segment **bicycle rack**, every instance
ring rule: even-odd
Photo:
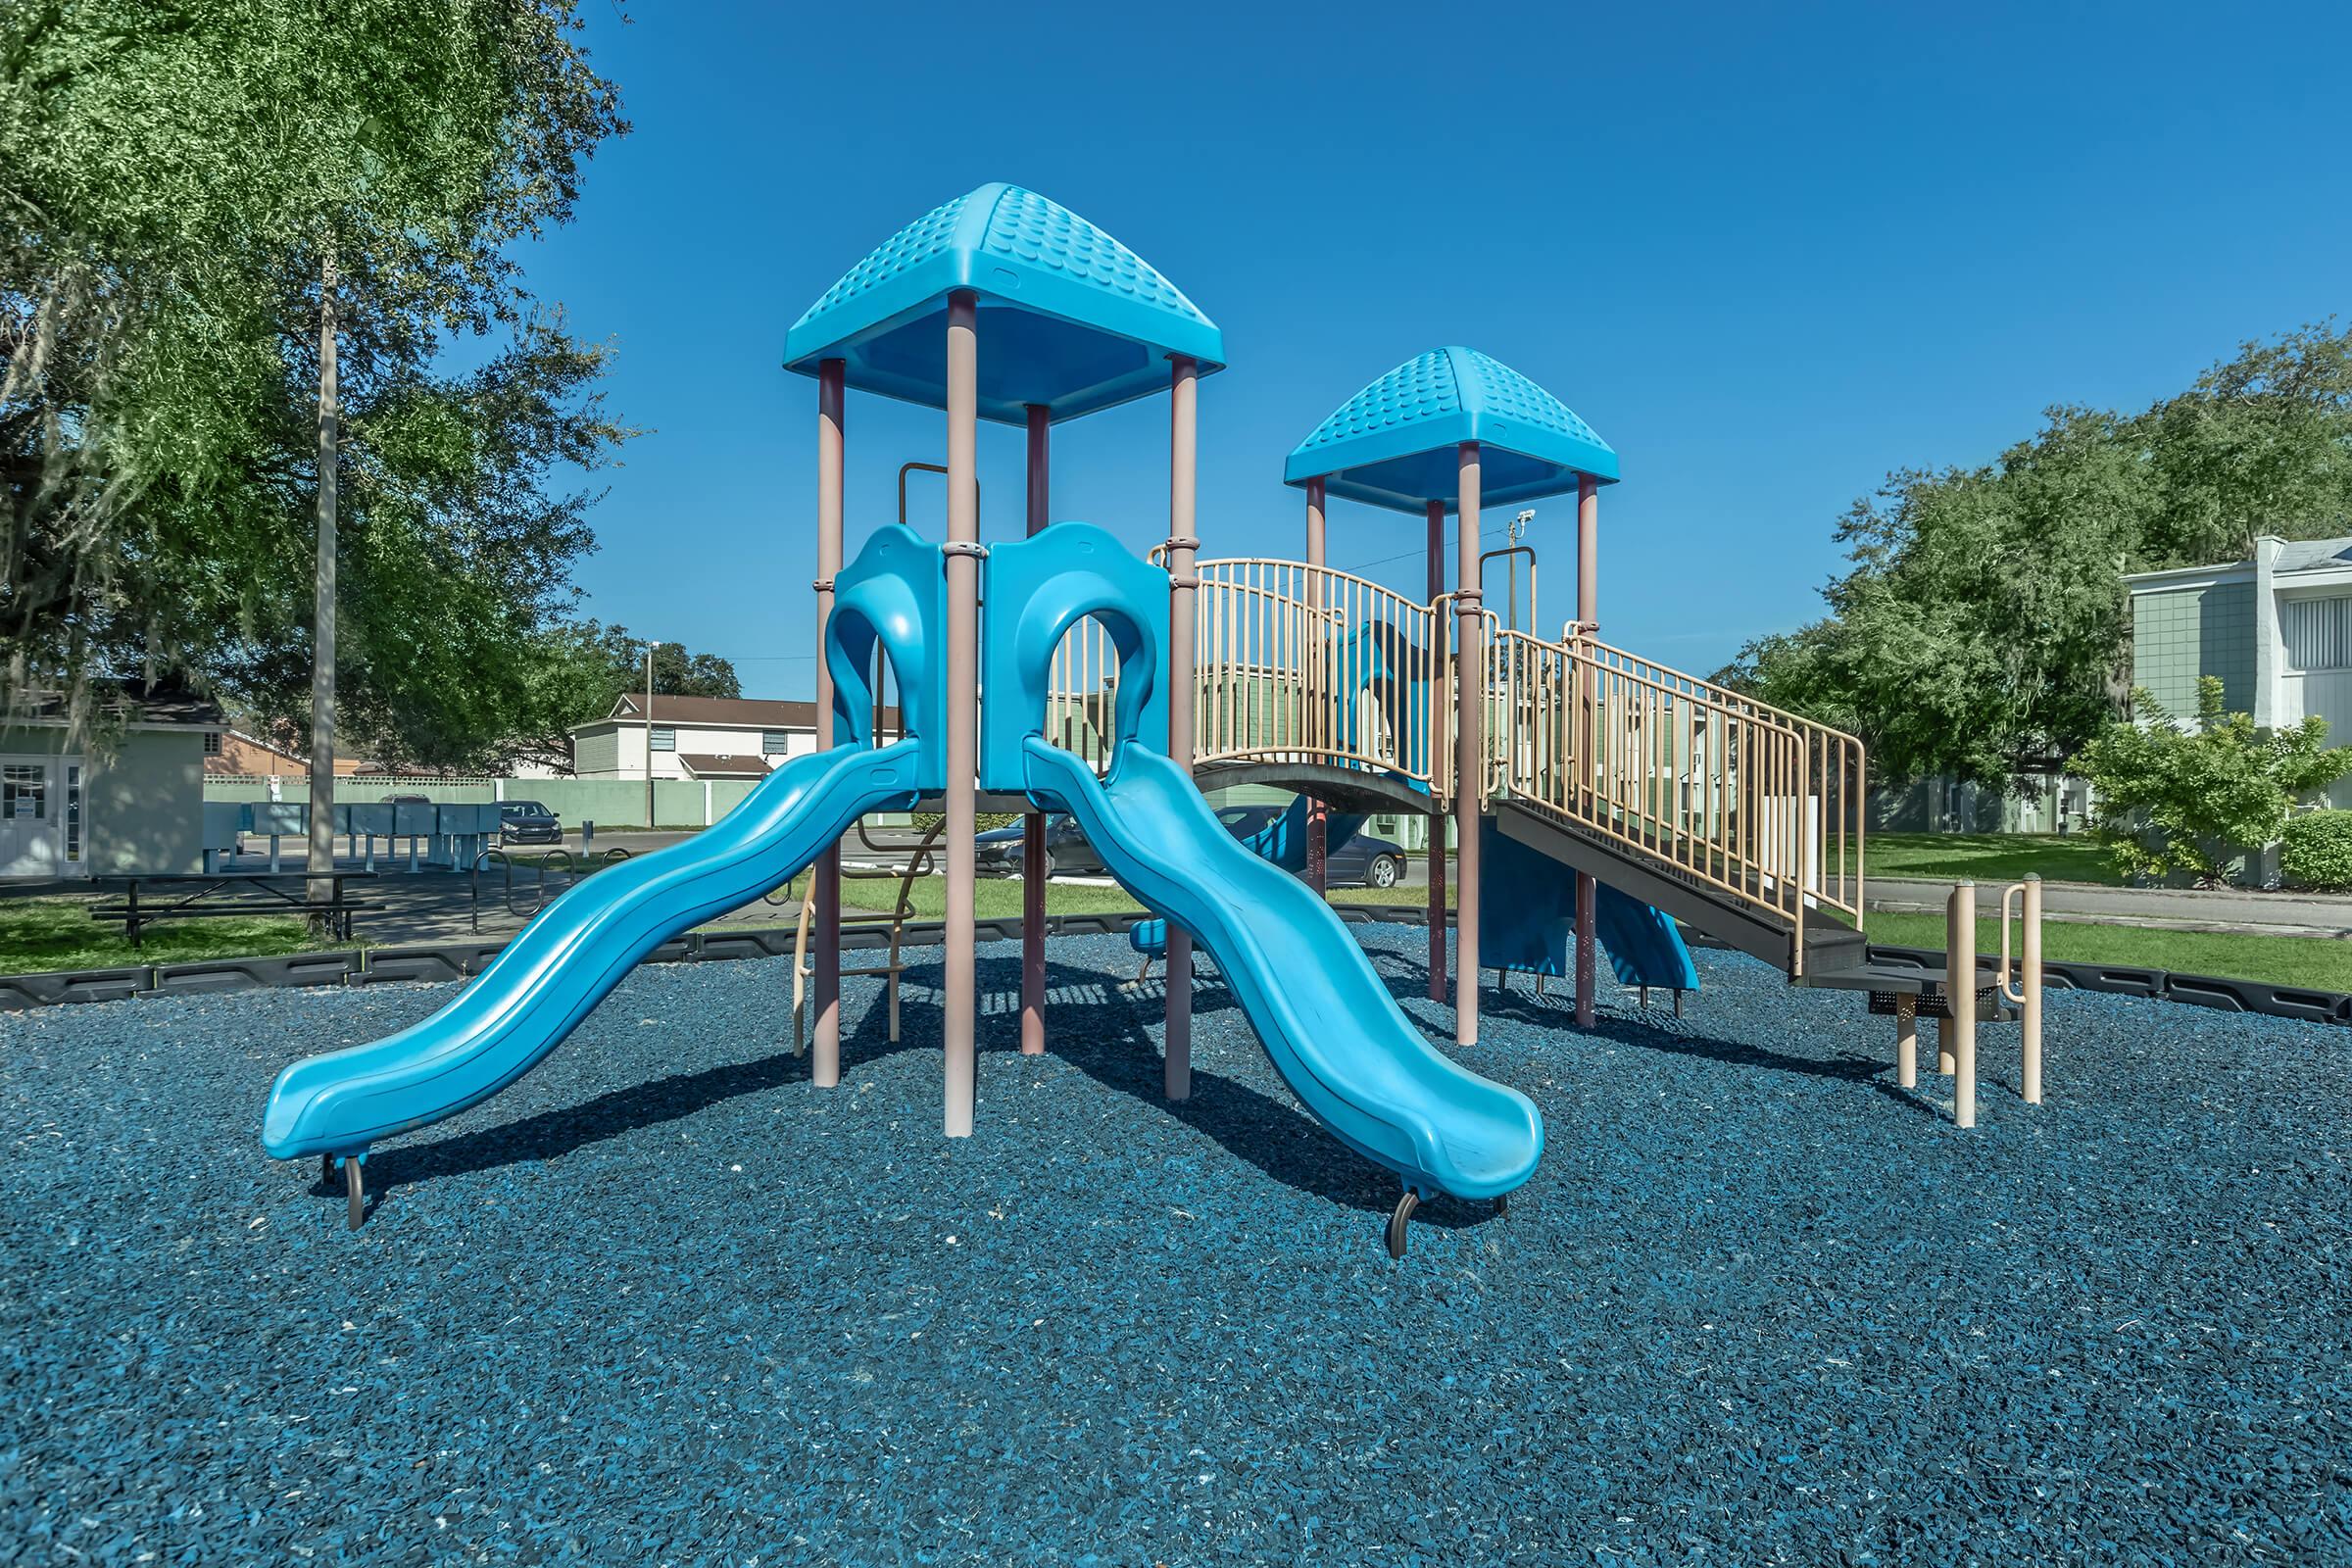
[[[539,875],[530,891],[532,901],[526,909],[516,905],[514,860],[503,848],[490,848],[477,853],[469,871],[469,929],[479,935],[479,877],[484,864],[495,859],[504,869],[504,902],[510,916],[526,920],[545,908],[551,898],[568,891],[588,871],[576,870],[573,857],[567,849],[558,848],[532,861]],[[591,866],[609,866],[630,857],[631,852],[623,847],[614,847],[592,857],[583,850],[583,860]],[[551,893],[548,886],[548,870],[560,858],[564,878]]]

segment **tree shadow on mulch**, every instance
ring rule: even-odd
[[[1677,1027],[1644,1021],[1640,1012],[1600,1011],[1591,1032],[1574,1029],[1572,996],[1564,992],[1540,997],[1527,990],[1500,992],[1490,988],[1482,994],[1482,1015],[1601,1039],[1661,1054],[1824,1079],[1863,1084],[1902,1106],[1938,1119],[1944,1113],[1933,1101],[1893,1083],[1891,1047],[1885,1058],[1840,1051],[1834,1058],[1795,1054],[1749,1043],[1686,1031],[1695,1023],[1687,1002],[1685,1017],[1672,1020]],[[1933,1069],[1935,1047],[1932,1031],[1922,1029],[1923,1077]]]

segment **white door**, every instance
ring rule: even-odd
[[[0,877],[42,877],[59,875],[61,860],[56,779],[58,759],[44,758],[0,758]]]

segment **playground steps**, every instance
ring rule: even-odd
[[[1752,903],[1695,877],[1655,846],[1646,850],[1518,798],[1496,797],[1493,811],[1503,834],[1573,869],[1592,875],[1637,900],[1656,907],[1683,924],[1782,969],[1799,984],[1830,985],[1840,975],[1860,975],[1870,967],[1866,938],[1824,913],[1807,921],[1800,940],[1796,925],[1764,907],[1760,894]],[[1908,980],[1858,989],[1918,990],[1919,971],[1907,971]]]

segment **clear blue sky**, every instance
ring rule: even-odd
[[[1892,466],[1984,463],[2056,402],[2136,407],[2182,385],[2238,342],[2352,308],[2352,190],[2342,72],[2352,30],[2342,7],[1668,7],[1197,5],[1177,8],[687,5],[589,3],[589,44],[636,127],[592,164],[576,223],[523,254],[532,286],[616,352],[611,405],[641,427],[593,520],[603,548],[579,572],[594,615],[735,660],[751,696],[806,696],[811,683],[815,385],[778,368],[787,325],[862,253],[937,202],[995,178],[1026,184],[1095,220],[1161,270],[1223,326],[1233,368],[1202,382],[1200,530],[1208,555],[1300,552],[1302,503],[1278,480],[1288,449],[1356,388],[1419,350],[1456,341],[1485,349],[1553,390],[1618,449],[1626,481],[1603,492],[1600,611],[1609,639],[1704,673],[1751,637],[1813,617],[1838,514]],[[1056,427],[1054,515],[1098,520],[1141,546],[1165,536],[1165,402],[1160,398]],[[853,394],[849,417],[850,547],[891,516],[896,465],[943,456],[941,416]],[[1409,588],[1419,576],[1419,521],[1337,506],[1330,560]],[[983,537],[1020,531],[1020,433],[982,426]],[[1573,505],[1539,505],[1547,625],[1573,609]],[[938,531],[939,491],[918,492],[917,526]]]

